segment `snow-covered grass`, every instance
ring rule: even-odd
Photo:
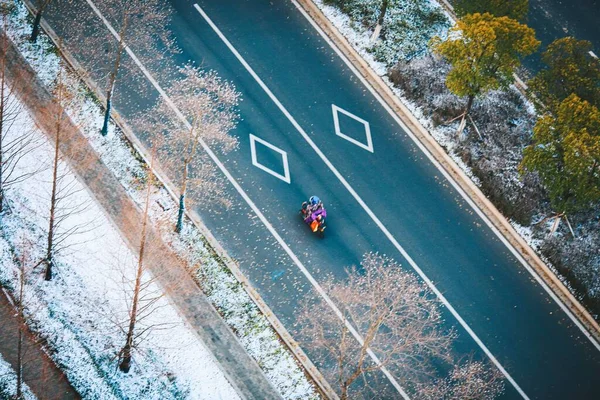
[[[316,0],[317,4],[327,11],[328,17],[337,24],[351,28],[351,31],[345,30],[344,35],[373,56],[375,60],[390,65],[401,59],[409,59],[426,54],[429,40],[436,35],[444,35],[450,25],[449,20],[441,7],[433,1],[427,0],[391,0],[382,24],[383,28],[378,39],[374,42],[370,40],[372,32],[377,24],[381,5],[381,1],[365,0]],[[342,12],[337,12],[336,7]]]
[[[268,378],[286,399],[307,399],[318,398],[317,393],[288,349],[282,343],[271,326],[233,275],[216,255],[196,228],[188,220],[182,237],[172,234],[170,229],[164,229],[164,240],[196,269],[192,272],[213,303],[239,338],[246,350],[256,359]],[[143,200],[143,183],[147,180],[145,164],[117,126],[111,125],[108,138],[100,137],[98,130],[102,120],[102,109],[84,85],[71,75],[69,79],[71,89],[79,99],[77,107],[68,111],[73,120],[78,124],[106,165],[112,170],[134,200],[141,204]],[[156,350],[149,351],[138,361],[136,374],[147,378],[153,371],[158,379],[144,382],[149,387],[157,387],[169,395],[180,396],[188,390],[191,398],[203,398],[195,392],[205,385],[210,388],[212,384],[199,380],[194,384],[180,368],[171,369],[173,360],[180,356],[179,365],[186,365],[185,358],[174,349],[162,351]],[[45,35],[41,35],[38,44],[33,45],[26,39],[30,30],[28,22],[30,18],[22,4],[18,2],[17,12],[12,16],[10,35],[30,64],[41,75],[44,82],[51,87],[60,67],[56,51]],[[93,357],[88,354],[81,368],[83,376],[74,378],[97,383],[101,394],[124,390],[120,381],[115,383],[113,373],[103,368],[114,362],[106,357]],[[92,278],[70,269],[89,262],[73,255],[62,263],[58,280],[51,284],[60,286],[66,292],[73,291],[83,293],[82,286],[107,281],[107,277],[115,277],[115,272],[105,271],[105,279]],[[161,227],[166,220],[172,221],[176,205],[165,188],[159,187],[152,195],[151,219]],[[71,329],[78,333],[86,328],[77,329],[79,323],[84,327],[96,323],[87,318],[78,318],[87,313],[81,304],[64,315],[52,308],[50,314],[61,315],[61,322],[70,325],[64,328],[67,332]],[[106,314],[116,300],[97,298],[90,302],[96,310],[102,310],[101,305],[106,305]],[[53,305],[72,300],[68,294],[59,294],[59,290],[51,292]],[[108,342],[93,335],[93,342],[107,348],[120,344]],[[25,208],[29,207],[26,195],[21,195],[18,202]],[[109,293],[109,282],[104,283],[108,286],[94,288],[102,293]],[[149,349],[160,348],[160,340],[144,347]],[[158,365],[158,370],[145,369],[146,362]],[[196,363],[187,369],[194,370],[207,368]],[[28,217],[23,216],[14,225],[31,221]],[[59,327],[44,334],[58,336]],[[88,340],[88,331],[75,339]],[[84,344],[81,353],[89,352],[90,344]],[[116,258],[104,253],[93,258]],[[98,228],[93,228],[94,235],[104,236]],[[37,237],[43,236],[43,228],[37,227]],[[120,246],[104,244],[100,250]],[[57,355],[56,361],[62,366],[66,364]],[[99,242],[95,239],[88,239],[95,244]],[[69,337],[68,332],[61,339]],[[40,324],[49,323],[46,319]],[[212,392],[207,390],[209,398]],[[16,219],[20,212],[14,214]],[[174,337],[172,332],[167,336]]]
[[[16,396],[17,388],[17,378],[16,373],[8,363],[0,356],[0,398],[4,399],[8,399]],[[22,387],[23,400],[34,400],[38,397],[36,397],[25,383]]]
[[[57,269],[55,278],[50,283],[43,280],[42,267],[32,268],[43,256],[47,220],[51,171],[46,168],[27,180],[12,188],[8,195],[10,210],[3,215],[0,231],[0,283],[11,291],[18,283],[18,264],[14,261],[22,258],[23,251],[27,250],[28,268],[25,290],[25,302],[28,325],[47,342],[53,360],[62,367],[73,386],[83,397],[93,399],[129,398],[170,399],[190,398],[201,399],[236,399],[237,395],[215,363],[212,356],[165,297],[158,300],[144,321],[138,324],[139,331],[150,327],[134,357],[134,366],[128,375],[116,370],[118,352],[125,342],[123,323],[127,319],[132,280],[136,264],[135,257],[123,241],[119,234],[78,180],[73,182],[70,204],[86,204],[85,211],[66,218],[60,228],[66,230],[78,226],[86,226],[79,233],[67,236],[61,247],[68,249],[57,255]],[[51,144],[45,141],[44,145],[25,155],[18,169],[50,162],[52,151]],[[9,134],[25,131],[34,124],[24,110],[13,125]],[[144,296],[163,291],[152,281],[152,276],[146,272],[144,279],[148,284]],[[68,176],[72,174],[64,164],[62,174]]]
[[[458,122],[446,123],[464,110],[465,100],[450,94],[443,82],[449,67],[446,63],[431,56],[427,44],[433,35],[445,37],[453,21],[445,14],[446,21],[423,18],[430,6],[439,9],[433,0],[410,2],[412,6],[408,7],[400,0],[399,13],[389,13],[388,18],[398,18],[396,26],[403,26],[405,19],[407,29],[422,29],[425,35],[405,34],[411,42],[407,48],[404,42],[392,40],[374,45],[370,40],[374,27],[380,1],[368,0],[313,0],[326,16],[355,49],[382,78],[456,163],[509,219],[515,228],[577,297],[582,300],[597,318],[600,313],[600,237],[598,209],[569,216],[577,238],[572,238],[564,222],[555,233],[549,236],[551,223],[538,225],[534,224],[550,213],[547,199],[537,177],[531,174],[522,176],[517,172],[523,150],[529,143],[532,128],[537,118],[533,105],[513,86],[506,91],[496,91],[476,100],[472,113],[473,119],[484,136],[481,140],[470,125],[461,138],[456,135]]]

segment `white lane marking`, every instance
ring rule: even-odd
[[[352,143],[356,145],[373,153],[374,152],[369,122],[339,107],[332,103],[332,110],[334,121],[335,132],[337,136],[339,136]],[[353,138],[342,133],[340,127],[339,121],[339,117],[338,113],[341,113],[357,121],[363,125],[365,132],[367,141],[367,145]]]
[[[309,281],[317,292],[330,307],[362,347],[364,340],[351,324],[346,320],[341,312],[310,273],[301,262],[255,204],[249,197],[214,153],[208,146],[204,140],[200,139],[200,143],[202,147],[217,166],[240,195],[246,202],[276,240]],[[191,129],[189,122],[150,73],[141,62],[129,47],[125,45],[125,50],[134,62],[168,105],[187,128]],[[119,36],[112,26],[106,19],[91,0],[85,0],[115,38],[119,41]],[[405,400],[411,400],[406,393],[385,367],[381,367],[383,372]],[[367,352],[373,361],[377,364],[382,363],[370,348]]]
[[[301,6],[296,0],[290,0],[319,34],[329,45],[361,82],[408,135],[419,149],[425,154],[432,163],[477,214],[525,268],[536,281],[546,292],[589,340],[596,349],[600,351],[600,344],[581,323],[558,297],[548,286],[542,278],[533,269],[523,257],[495,226],[452,177],[426,148],[370,84],[360,73],[336,45]]]
[[[196,3],[194,6],[210,26],[226,45],[282,112],[294,126],[306,141],[360,205],[394,246],[452,314],[472,338],[524,399],[530,399],[512,377],[504,368],[496,358],[454,308],[398,242],[352,187],[308,135],[288,111],[271,91],[217,27]],[[393,377],[389,373],[385,375],[391,380]]]
[[[268,222],[265,218],[263,222],[277,239],[292,259],[326,302],[332,309],[362,347],[364,343],[364,339],[347,320],[341,312],[308,271],[279,235]],[[286,116],[295,127],[306,137],[306,134],[294,119],[273,94],[222,33],[200,7],[198,4],[193,4],[196,9],[247,70]],[[409,397],[401,386],[391,374],[388,369],[382,366],[381,370],[404,399],[409,399]],[[367,351],[372,360],[377,364],[381,365],[381,363],[370,347]],[[328,165],[335,170],[339,178],[345,182],[337,170],[327,161]],[[314,143],[310,142],[315,149]],[[260,212],[257,208],[255,212]],[[318,153],[323,154],[317,149]],[[248,198],[248,202],[252,201]]]
[[[250,140],[251,154],[252,164],[262,170],[280,179],[289,184],[291,183],[287,154],[286,152],[282,150],[268,142],[252,134],[249,134]],[[282,156],[282,161],[284,169],[284,176],[274,171],[260,163],[257,159],[256,148],[256,142],[257,142],[269,148],[278,153]]]

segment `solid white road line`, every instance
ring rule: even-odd
[[[361,345],[364,345],[364,340],[351,324],[344,318],[341,312],[302,263],[297,257],[255,204],[248,196],[243,189],[237,182],[223,164],[202,139],[199,140],[202,147],[217,166],[240,195],[246,202],[276,240],[309,281],[317,292],[325,301]],[[189,122],[150,73],[127,45],[125,50],[149,81],[159,93],[168,106],[175,112],[177,116],[188,129],[191,129]],[[119,35],[94,4],[92,0],[85,0],[115,38],[119,41]],[[409,396],[384,366],[382,370],[404,399],[409,400]],[[377,364],[382,364],[377,356],[369,349],[368,353],[372,360]]]
[[[196,4],[193,5],[201,15],[254,79],[288,119],[301,135],[338,179],[366,212],[388,239],[401,254],[446,307],[489,358],[524,399],[528,399],[528,397],[508,372],[504,368],[496,358],[478,337],[475,333],[416,263],[398,242],[342,175],[333,165],[319,148],[272,92],[239,53],[201,8]]]
[[[313,285],[318,292],[342,321],[362,347],[364,342],[363,338],[347,320],[324,291],[283,240],[271,226],[265,218],[263,222],[266,225],[294,262]],[[228,47],[262,88],[276,104],[289,120],[303,135],[307,137],[306,133],[302,129],[295,120],[283,106],[249,65],[231,44],[218,28],[197,4],[193,5],[215,32]],[[386,376],[405,400],[409,398],[405,391],[390,373],[387,368],[383,367],[380,369]],[[381,364],[377,356],[368,348],[368,353],[375,363]],[[333,166],[327,161],[328,165],[345,184],[345,181]],[[324,157],[317,147],[317,151]],[[259,212],[258,208],[255,212]],[[314,147],[314,143],[311,142]]]
[[[600,344],[588,331],[575,316],[558,297],[547,285],[541,277],[534,271],[530,265],[481,210],[441,165],[412,132],[364,77],[360,73],[336,45],[302,7],[296,0],[290,0],[315,29],[319,34],[329,45],[384,108],[435,166],[455,189],[509,250],[513,254],[532,276],[536,281],[567,315],[596,348],[600,352]]]

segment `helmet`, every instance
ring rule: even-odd
[[[309,200],[312,205],[316,205],[316,204],[320,203],[320,199],[316,196],[311,196]]]

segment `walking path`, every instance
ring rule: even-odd
[[[76,400],[81,398],[72,387],[63,373],[52,361],[36,341],[34,336],[27,329],[23,336],[22,364],[23,368],[23,380],[39,400]],[[0,353],[3,359],[11,365],[15,371],[17,367],[17,349],[18,337],[17,333],[20,327],[20,323],[17,319],[15,309],[8,299],[4,291],[0,291]]]
[[[245,351],[234,334],[224,322],[197,285],[189,275],[182,263],[160,239],[156,231],[151,230],[147,243],[154,243],[146,251],[149,268],[167,293],[171,300],[205,345],[212,353],[229,381],[243,399],[280,399],[279,394],[267,380],[259,366]],[[70,156],[69,161],[71,167],[94,196],[97,201],[131,247],[136,248],[139,243],[140,225],[142,218],[142,212],[131,199],[111,171],[105,166],[91,147],[87,140],[71,120],[66,118],[63,136],[62,154]],[[8,78],[16,81],[21,100],[30,110],[32,117],[36,123],[47,135],[52,136],[54,117],[58,108],[47,90],[12,44],[7,53]]]

